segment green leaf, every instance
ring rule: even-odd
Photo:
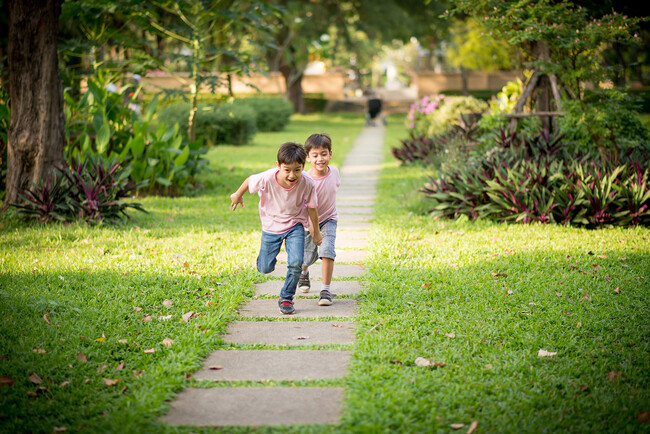
[[[171,184],[171,182],[165,178],[161,177],[157,177],[156,180],[156,182],[165,186],[170,186]]]
[[[131,147],[131,151],[132,155],[136,158],[142,154],[145,148],[144,136],[137,136],[133,138],[133,140],[129,142]]]
[[[154,97],[148,105],[145,111],[145,114],[143,120],[146,122],[150,122],[154,115],[157,107],[158,101],[158,95],[155,95]]]
[[[183,150],[182,154],[176,157],[174,161],[174,166],[179,167],[185,164],[188,159],[189,155],[189,148],[187,145]]]
[[[97,150],[99,153],[103,153],[106,151],[110,138],[111,131],[109,126],[107,122],[104,122],[100,128],[97,132],[96,141]]]

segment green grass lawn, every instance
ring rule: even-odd
[[[402,117],[390,117],[374,229],[371,235],[365,289],[360,298],[356,344],[347,379],[314,384],[346,386],[345,412],[340,427],[295,427],[294,432],[452,432],[450,424],[479,422],[478,432],[650,432],[650,426],[637,423],[638,413],[650,411],[650,231],[646,228],[590,230],[540,225],[503,225],[486,222],[436,221],[425,215],[427,200],[417,191],[431,171],[420,167],[401,168],[388,152],[405,134]],[[339,166],[363,124],[362,115],[296,115],[285,132],[258,134],[252,146],[219,146],[208,153],[212,171],[201,180],[206,187],[191,198],[140,198],[149,215],[135,214],[135,222],[119,228],[76,225],[26,225],[8,214],[0,217],[0,376],[12,377],[14,385],[0,388],[0,432],[52,432],[58,427],[87,432],[207,432],[211,429],[176,428],[157,422],[173,395],[187,385],[218,386],[186,378],[210,351],[229,346],[220,338],[239,305],[253,295],[252,283],[265,279],[254,270],[260,231],[256,195],[245,195],[245,208],[231,212],[229,196],[249,174],[274,166],[277,147],[286,140],[302,142],[313,132],[330,132],[334,145],[333,164]],[[417,356],[446,364],[439,368],[414,366]],[[558,353],[551,357],[537,357],[540,349]],[[236,429],[228,432],[273,431],[262,429]],[[194,311],[187,323],[182,317]]]

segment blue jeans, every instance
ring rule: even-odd
[[[292,300],[295,294],[302,266],[304,251],[304,229],[303,225],[299,223],[283,234],[273,234],[262,232],[261,245],[259,254],[257,260],[257,267],[260,272],[264,274],[268,274],[274,270],[281,247],[284,240],[288,259],[288,269],[284,284],[280,293],[280,298]]]

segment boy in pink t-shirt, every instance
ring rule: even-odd
[[[319,247],[317,243],[312,242],[312,234],[305,232],[305,250],[302,271],[299,281],[299,289],[303,292],[310,292],[310,283],[308,267],[316,262],[319,257],[322,261],[322,279],[319,303],[320,306],[331,306],[333,296],[330,289],[335,257],[335,243],[338,215],[336,207],[336,194],[341,182],[338,169],[329,165],[332,154],[331,138],[325,134],[313,134],[307,140],[304,146],[307,153],[307,159],[312,165],[307,173],[312,177],[315,183],[318,197],[318,213],[319,221],[318,226],[324,237]]]
[[[231,207],[234,212],[238,205],[244,206],[243,199],[244,191],[260,195],[259,210],[262,226],[262,237],[260,251],[257,260],[257,268],[262,273],[267,274],[273,271],[283,242],[288,256],[288,266],[286,278],[280,293],[279,305],[280,311],[284,314],[294,314],[293,300],[300,275],[304,252],[304,229],[309,226],[309,220],[315,228],[312,232],[315,245],[321,245],[322,235],[318,227],[318,218],[317,209],[318,201],[314,181],[303,170],[306,158],[304,147],[290,141],[281,146],[277,155],[277,167],[248,177],[231,197]]]

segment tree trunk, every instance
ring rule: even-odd
[[[302,87],[303,72],[298,70],[293,66],[284,63],[280,68],[280,71],[285,79],[286,95],[288,99],[292,104],[295,113],[306,114],[306,109]]]
[[[61,11],[62,0],[44,0],[22,1],[9,1],[9,39],[8,44],[10,97],[11,101],[11,122],[9,132],[7,183],[5,207],[20,200],[18,192],[30,187],[32,182],[36,182],[49,176],[55,167],[64,167],[63,150],[65,137],[64,130],[63,93],[59,74],[57,52],[58,19]]]
[[[469,96],[468,81],[468,73],[467,69],[461,66],[460,71],[461,69],[461,72],[462,92],[463,96]]]

